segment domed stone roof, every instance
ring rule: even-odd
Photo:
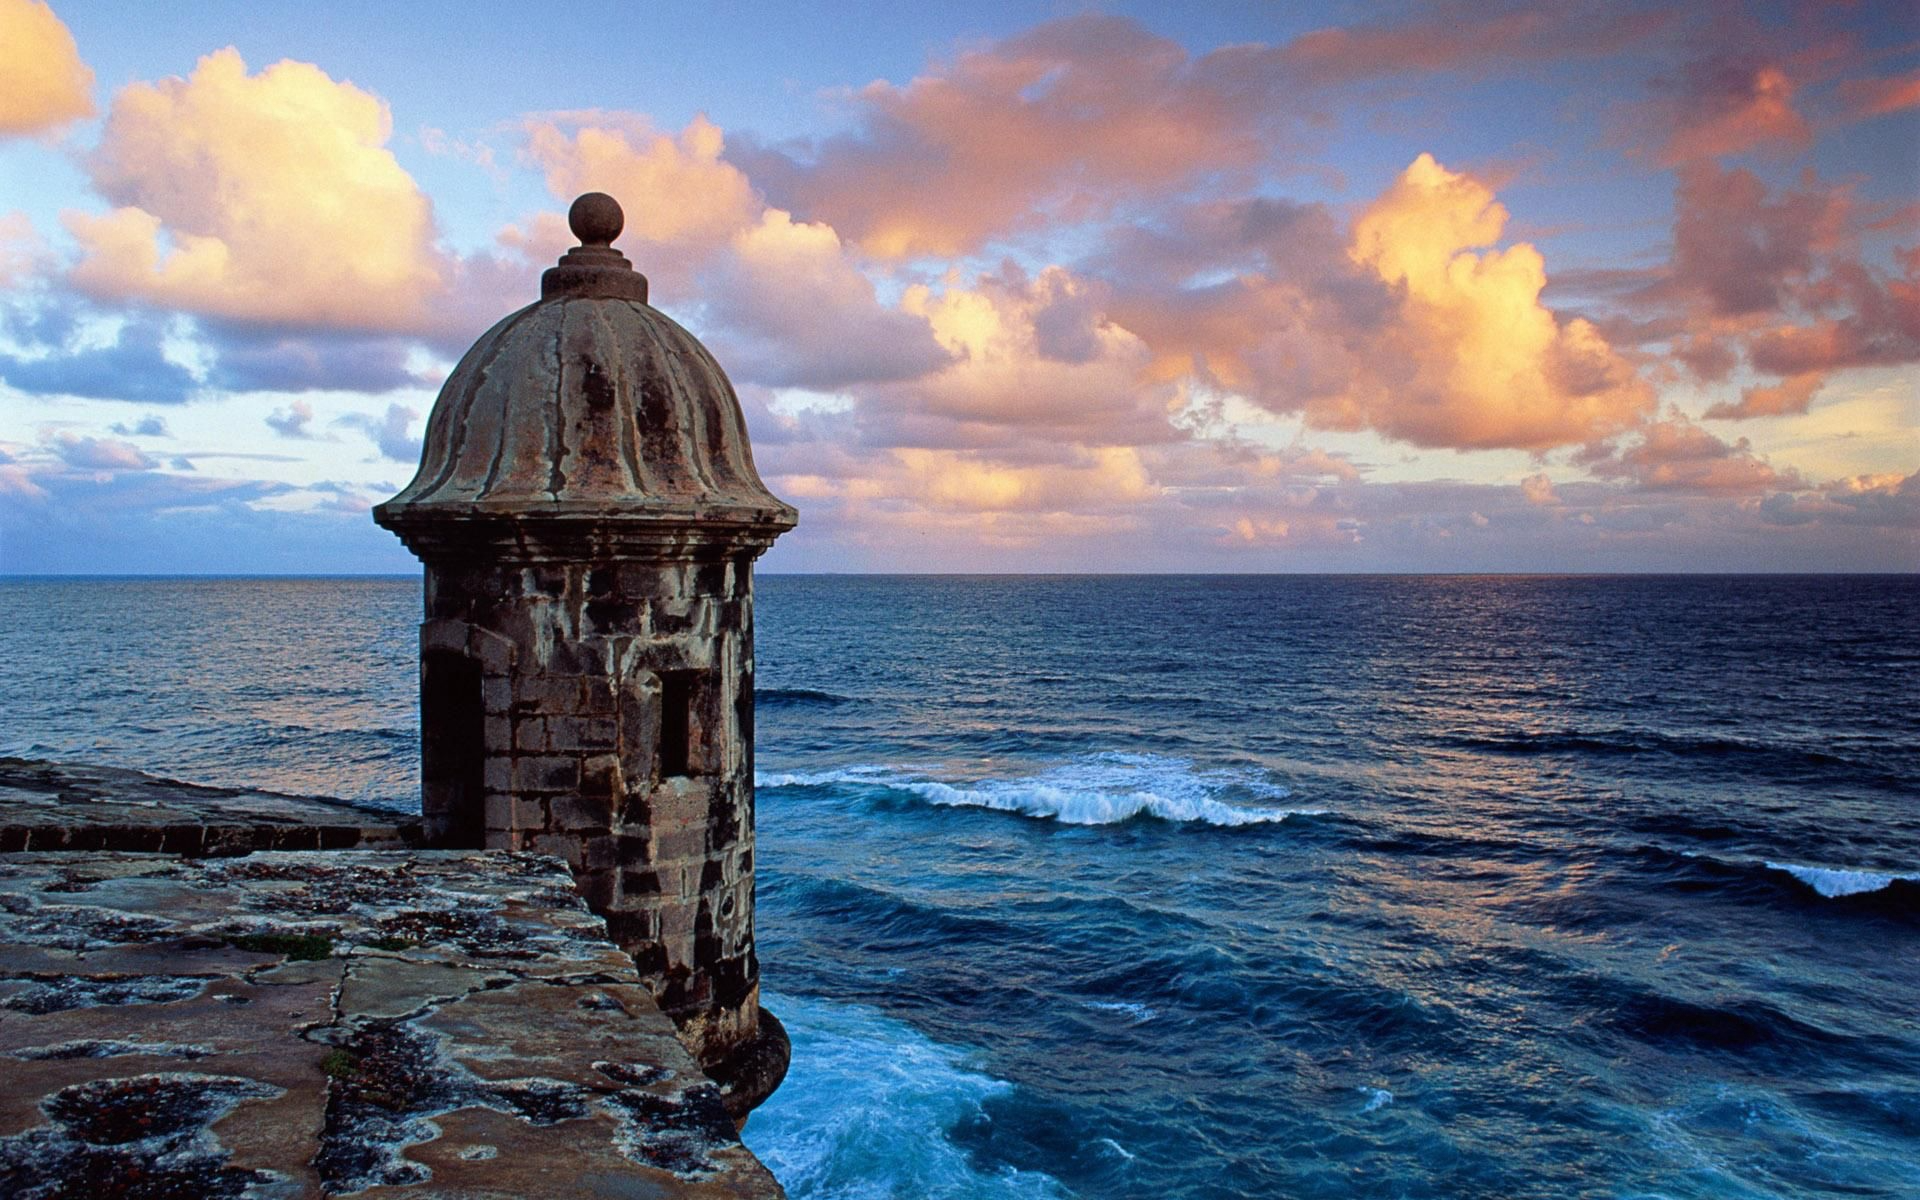
[[[499,542],[502,530],[479,528],[527,519],[556,532],[577,521],[590,522],[612,536],[687,536],[699,526],[767,542],[797,522],[796,512],[769,492],[755,470],[739,400],[720,366],[698,339],[647,303],[647,282],[611,244],[624,220],[613,198],[591,192],[575,201],[568,218],[581,243],[544,274],[541,300],[501,320],[470,349],[444,384],[427,423],[420,470],[405,490],[373,510],[374,519],[420,550],[420,542],[459,537],[458,525],[484,540]]]

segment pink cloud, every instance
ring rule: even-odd
[[[1804,177],[1800,187],[1775,197],[1754,173],[1743,168],[1725,170],[1708,162],[1682,167],[1678,179],[1672,267],[1675,286],[1705,298],[1712,312],[1733,317],[1780,310],[1794,287],[1811,277],[1822,257],[1840,246],[1851,206],[1845,188],[1822,188],[1810,177]]]
[[[965,253],[997,234],[1098,215],[1123,194],[1135,196],[1184,184],[1200,174],[1253,166],[1269,152],[1247,98],[1213,87],[1182,47],[1123,18],[1085,15],[1047,24],[936,66],[904,85],[876,81],[850,96],[859,129],[814,145],[758,150],[741,157],[784,203],[808,218],[826,221],[872,254],[887,258]]]
[[[1803,148],[1812,142],[1812,129],[1794,105],[1796,86],[1783,65],[1714,58],[1687,63],[1677,95],[1660,107],[1668,132],[1657,156],[1663,164],[1672,165],[1703,159],[1722,157],[1761,147],[1788,149]]]
[[[1777,489],[1797,489],[1806,485],[1796,472],[1777,469],[1755,454],[1745,437],[1729,444],[1678,415],[1651,422],[1638,432],[1638,440],[1589,464],[1594,474],[1603,478],[1626,478],[1645,491],[1749,495]]]
[[[1920,71],[1913,71],[1902,75],[1849,80],[1841,85],[1841,94],[1849,104],[1852,116],[1858,120],[1886,115],[1920,105]]]
[[[1740,419],[1806,413],[1813,398],[1826,379],[1821,372],[1808,372],[1791,376],[1777,384],[1769,386],[1755,386],[1744,389],[1738,403],[1722,403],[1711,406],[1703,415],[1708,419]]]
[[[47,439],[48,448],[67,466],[86,471],[112,472],[149,470],[159,465],[156,461],[131,443],[114,439],[86,437],[69,430],[58,430]]]

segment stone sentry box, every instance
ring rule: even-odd
[[[503,319],[471,348],[446,382],[430,415],[417,478],[374,512],[425,564],[421,707],[424,836],[435,847],[534,850],[565,858],[588,905],[602,915],[692,1052],[726,1090],[738,1117],[778,1085],[789,1051],[778,1022],[760,1012],[753,932],[753,696],[752,563],[797,517],[756,474],[740,405],[721,367],[691,334],[647,304],[647,282],[612,245],[624,220],[613,198],[594,192],[575,200],[568,218],[581,243],[543,275],[541,300]]]

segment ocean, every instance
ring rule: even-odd
[[[744,1135],[797,1199],[1040,1197],[1918,1197],[1920,1183],[1920,577],[900,577],[762,576],[758,583],[758,936],[766,1000],[794,1036],[794,1069]],[[416,579],[0,580],[0,753],[128,766],[191,780],[416,805]]]

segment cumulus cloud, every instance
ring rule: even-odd
[[[314,436],[308,429],[315,415],[311,405],[303,400],[295,399],[286,409],[277,410],[266,417],[265,424],[281,437],[298,440],[308,440]]]
[[[707,280],[704,296],[721,329],[717,336],[731,371],[746,379],[775,386],[835,388],[863,382],[916,377],[943,365],[949,358],[924,316],[882,308],[872,281],[849,260],[835,231],[822,223],[796,223],[787,212],[769,208],[752,227],[739,231]]]
[[[408,431],[420,414],[412,408],[396,404],[390,404],[383,415],[377,418],[366,414],[351,413],[337,419],[336,423],[358,429],[370,438],[384,458],[403,463],[417,464],[420,458],[422,444],[421,439],[409,436]],[[298,427],[304,428],[305,421],[301,420]]]
[[[239,321],[305,326],[423,330],[436,324],[428,303],[443,293],[449,264],[435,248],[430,202],[386,148],[392,120],[382,100],[309,64],[283,60],[254,74],[231,47],[203,57],[189,77],[130,84],[115,96],[99,147],[86,160],[95,188],[117,207],[102,215],[70,211],[65,220],[83,250],[72,282],[97,297],[141,301]]]
[[[1612,434],[1632,424],[1652,406],[1651,389],[1587,319],[1563,319],[1538,301],[1545,282],[1544,259],[1530,243],[1471,253],[1498,242],[1508,215],[1484,183],[1445,168],[1424,153],[1356,220],[1350,254],[1405,297],[1394,326],[1381,332],[1379,361],[1403,362],[1408,374],[1399,380],[1374,380],[1308,406],[1309,414],[1328,427],[1371,428],[1425,446],[1543,449]]]
[[[156,414],[150,414],[132,425],[122,422],[117,422],[110,426],[110,431],[123,436],[168,437],[170,433],[164,418]]]
[[[1651,405],[1651,390],[1585,318],[1562,319],[1538,302],[1545,280],[1544,258],[1527,242],[1475,256],[1467,248],[1492,245],[1500,236],[1507,214],[1482,183],[1447,170],[1423,154],[1355,224],[1353,255],[1408,292],[1407,318],[1426,377],[1419,391],[1403,400],[1396,396],[1377,426],[1423,444],[1541,448],[1617,430],[1632,422]]]
[[[866,389],[862,407],[871,434],[891,445],[961,448],[1025,445],[1041,450],[1062,444],[1137,446],[1182,438],[1171,420],[1180,403],[1175,387],[1143,378],[1152,354],[1140,337],[1112,321],[1088,325],[1089,345],[1077,347],[1066,359],[1048,356],[1045,344],[1059,338],[1059,330],[1043,335],[1050,311],[1082,286],[1063,268],[1054,267],[1033,278],[1012,267],[964,286],[954,281],[937,291],[923,284],[910,287],[902,299],[903,310],[926,321],[951,360],[948,366],[920,378]]]
[[[1151,347],[1155,378],[1196,377],[1278,413],[1301,413],[1317,428],[1376,431],[1423,447],[1544,449],[1607,437],[1637,423],[1652,406],[1652,389],[1590,320],[1563,317],[1540,302],[1546,278],[1544,258],[1527,242],[1498,249],[1508,216],[1487,185],[1422,154],[1345,229],[1325,207],[1262,199],[1185,205],[1166,220],[1119,236],[1100,267],[1115,290],[1113,316]]]
[[[658,292],[672,299],[688,295],[691,273],[759,220],[764,206],[743,172],[722,157],[726,142],[721,128],[699,115],[677,134],[660,133],[646,120],[628,113],[594,112],[555,114],[526,123],[526,155],[543,172],[550,193],[566,201],[585,191],[603,191],[619,199],[626,217],[621,243]],[[514,235],[534,259],[547,259],[573,243],[562,217],[549,213],[536,218],[529,229]]]
[[[1549,506],[1561,504],[1561,500],[1554,487],[1552,480],[1545,473],[1538,473],[1524,478],[1520,485],[1523,496],[1528,504],[1538,506]]]
[[[1751,171],[1700,163],[1681,168],[1676,194],[1673,256],[1665,277],[1626,298],[1656,316],[1640,323],[1651,340],[1668,339],[1672,353],[1700,379],[1721,380],[1743,359],[1759,374],[1779,377],[1747,388],[1739,402],[1716,404],[1707,416],[1729,418],[1806,412],[1814,393],[1833,372],[1855,367],[1897,365],[1920,361],[1920,247],[1895,249],[1889,263],[1869,262],[1859,245],[1863,214],[1848,184],[1826,184],[1808,171],[1789,187],[1770,189]]]
[[[0,81],[0,136],[42,134],[94,113],[91,96],[94,74],[80,57],[74,37],[43,0],[0,0]]]
[[[1810,177],[1803,177],[1802,185],[1776,197],[1750,169],[1722,169],[1713,163],[1698,163],[1682,168],[1677,177],[1672,278],[1679,289],[1702,297],[1714,314],[1734,317],[1780,310],[1796,285],[1811,277],[1822,255],[1838,247],[1845,230],[1848,204],[1844,190],[1819,188]]]
[[[440,380],[417,373],[412,365],[416,345],[407,338],[389,335],[357,335],[345,333],[287,334],[279,331],[255,329],[229,322],[205,322],[202,327],[216,353],[209,382],[227,391],[295,392],[317,390],[341,390],[371,394],[436,385]]]
[[[166,327],[160,319],[149,317],[130,319],[121,324],[112,342],[102,345],[79,340],[67,315],[51,314],[44,327],[68,334],[31,357],[0,352],[0,380],[22,392],[38,395],[64,395],[143,403],[180,404],[192,398],[202,387],[193,373],[165,354]]]

